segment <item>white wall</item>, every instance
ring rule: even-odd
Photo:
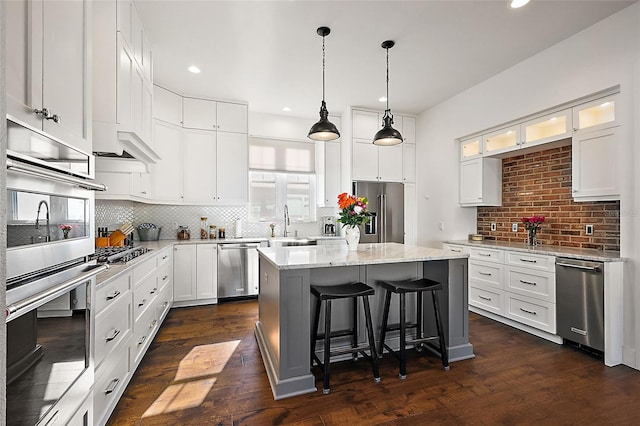
[[[5,282],[6,276],[6,162],[6,120],[2,119],[0,126],[0,234],[0,282]],[[6,344],[5,346],[6,338],[5,318],[3,317],[0,321],[0,360],[0,424],[6,419]],[[0,25],[0,117],[5,117],[6,110],[5,63],[5,25]],[[0,289],[0,306],[6,306],[6,290],[4,284]],[[1,1],[0,8],[0,22],[4,24],[5,20],[5,4]]]
[[[640,133],[637,117],[640,111],[640,4],[635,4],[554,46],[422,113],[417,120],[417,182],[419,222],[418,244],[436,246],[444,240],[467,238],[467,234],[476,231],[476,209],[458,207],[458,147],[454,139],[492,127],[620,84],[620,93],[617,108],[623,134],[620,155],[620,174],[623,184],[621,195],[621,255],[629,260],[625,266],[624,363],[640,369],[640,293],[637,282],[640,272],[640,226],[636,225],[640,210],[640,175],[635,173],[633,165],[640,163],[640,152],[637,147]],[[446,222],[444,231],[438,230],[438,222]]]

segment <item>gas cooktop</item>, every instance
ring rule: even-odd
[[[99,263],[126,263],[152,250],[145,247],[122,246],[120,247],[96,247],[94,256],[91,258],[96,260]]]

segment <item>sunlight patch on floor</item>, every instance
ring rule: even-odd
[[[174,380],[178,381],[219,374],[224,368],[241,341],[239,340],[196,346],[180,361]]]
[[[142,418],[155,416],[160,414],[178,411],[196,407],[202,404],[211,389],[216,381],[215,377],[206,379],[171,385],[164,390],[164,391],[145,412],[142,416]]]

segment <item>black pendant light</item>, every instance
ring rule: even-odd
[[[330,35],[330,28],[326,27],[320,27],[316,30],[318,35],[322,36],[322,101],[320,111],[320,120],[312,126],[308,133],[308,137],[313,140],[324,141],[334,140],[340,137],[340,134],[335,125],[328,120],[328,111],[326,107],[325,98],[325,36]]]
[[[373,142],[375,145],[386,146],[391,146],[403,143],[403,139],[399,131],[398,131],[392,127],[393,121],[393,116],[389,108],[389,49],[395,45],[395,41],[388,40],[381,44],[382,48],[386,49],[386,99],[386,107],[383,119],[383,128],[375,134]]]

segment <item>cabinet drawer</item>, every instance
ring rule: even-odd
[[[156,256],[153,256],[153,258],[147,260],[135,266],[133,270],[133,278],[134,288],[136,288],[144,278],[145,278],[152,272],[156,269]]]
[[[498,314],[503,315],[504,313],[504,292],[501,290],[493,288],[481,288],[470,284],[469,291],[469,304],[476,307]]]
[[[141,317],[135,322],[134,327],[133,339],[131,343],[131,363],[135,366],[139,363],[145,352],[145,350],[148,346],[148,341],[152,339],[154,331],[158,326],[157,312],[154,306],[145,310]]]
[[[169,247],[169,249],[166,249],[161,252],[157,255],[157,264],[158,268],[159,268],[168,263],[171,264],[172,262],[172,247]]]
[[[156,300],[156,309],[157,313],[156,317],[160,320],[162,319],[164,315],[170,308],[172,304],[173,296],[173,287],[170,282],[169,285],[165,285],[161,290]]]
[[[169,263],[159,267],[157,278],[157,286],[161,291],[167,284],[171,284],[172,278],[172,274],[173,270],[172,263]]]
[[[465,254],[469,253],[467,247],[459,245],[449,244],[444,244],[443,247],[444,250],[456,253]]]
[[[506,254],[506,261],[505,263],[534,269],[552,272],[555,271],[555,257],[553,256],[507,251]]]
[[[95,311],[97,315],[109,306],[117,302],[130,290],[131,278],[131,274],[124,274],[100,286],[96,290],[96,294]]]
[[[504,289],[507,291],[531,297],[553,303],[555,303],[556,296],[555,287],[555,273],[540,271],[535,271],[528,268],[508,267],[505,274],[505,284]]]
[[[524,324],[555,334],[556,330],[556,319],[555,304],[507,292],[505,294],[505,309],[507,317]]]
[[[503,282],[503,271],[504,265],[495,263],[486,262],[482,262],[475,260],[469,260],[469,281],[475,283],[486,285],[502,289],[503,287],[502,280]]]
[[[131,333],[131,292],[126,292],[117,303],[112,305],[100,314],[95,317],[95,367],[99,368],[102,362],[107,356],[120,342],[128,337]]]
[[[115,407],[117,400],[122,389],[127,383],[129,372],[129,348],[128,343],[118,346],[109,362],[104,363],[104,367],[99,370],[97,374],[93,389],[94,405],[94,419],[103,419],[107,409]]]
[[[157,283],[157,279],[155,274],[151,274],[144,279],[134,291],[133,303],[134,321],[137,321],[140,316],[153,302],[158,292]]]
[[[504,251],[502,250],[490,249],[471,247],[469,249],[469,254],[471,259],[476,258],[474,259],[499,263],[503,263],[504,255]]]

